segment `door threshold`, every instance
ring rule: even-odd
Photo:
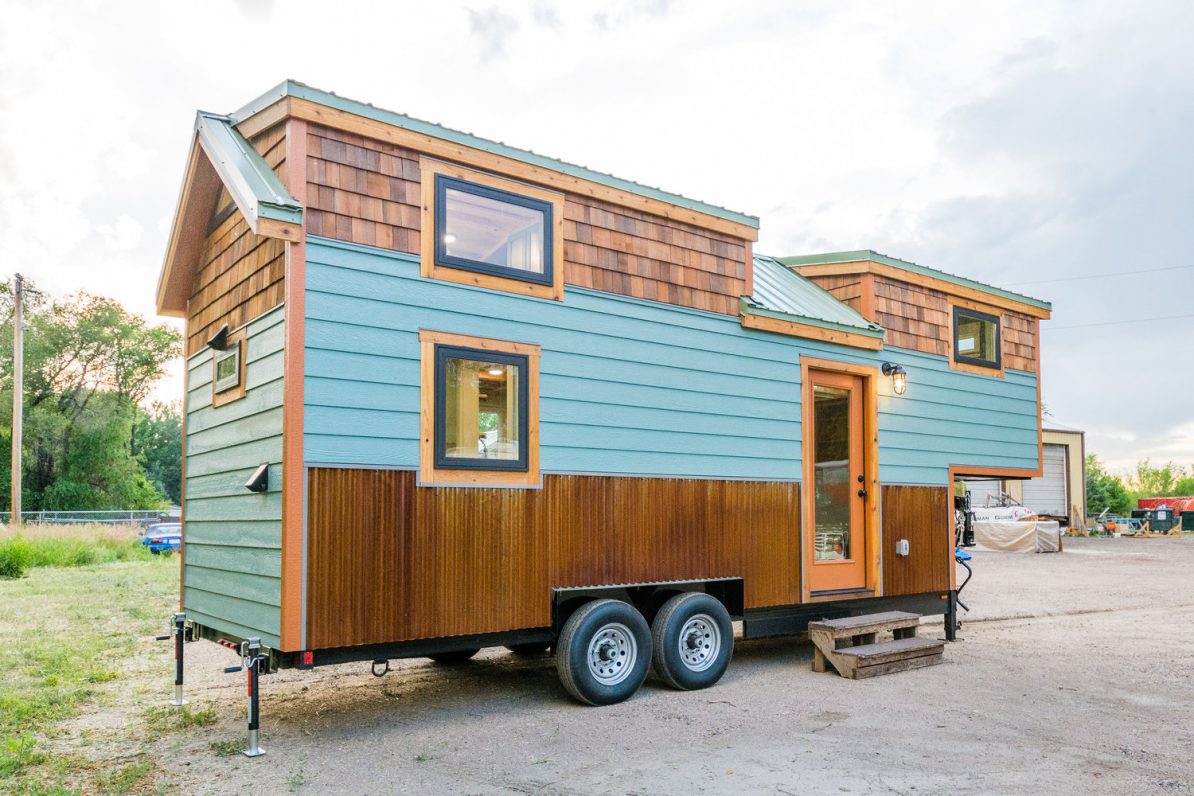
[[[846,598],[847,599],[853,599],[871,597],[875,596],[875,589],[861,588],[852,588],[814,591],[810,592],[809,602],[820,602]]]

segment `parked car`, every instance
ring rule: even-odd
[[[180,549],[182,541],[182,523],[173,523],[158,523],[148,526],[141,538],[141,542],[154,554],[169,553]]]

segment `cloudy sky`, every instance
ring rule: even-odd
[[[1088,448],[1121,469],[1144,457],[1194,464],[1194,49],[1194,2],[1172,2],[719,2],[608,0],[601,2],[354,3],[350,2],[54,3],[0,0],[0,275],[19,270],[54,295],[81,289],[108,294],[148,316],[190,140],[195,109],[230,112],[285,78],[761,216],[760,252],[781,255],[868,248],[1052,300],[1056,311],[1044,331],[1044,399],[1056,420],[1088,430]],[[178,394],[176,377],[160,392]]]

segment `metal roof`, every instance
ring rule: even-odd
[[[760,255],[754,257],[754,292],[748,300],[748,310],[756,313],[788,316],[807,324],[880,337],[884,334],[881,327],[868,321],[859,313],[811,281],[795,272],[776,259]]]
[[[759,228],[759,218],[601,172],[474,135],[342,97],[287,79],[229,116],[234,125],[286,97],[296,97],[384,123],[567,174],[583,179],[683,207],[754,228]]]
[[[1050,302],[1010,291],[943,271],[885,255],[871,250],[858,250],[854,251],[837,252],[800,256],[781,257],[777,260],[787,266],[793,266],[870,261],[887,265],[907,271],[935,278],[1048,310],[1053,309]]]
[[[287,190],[275,173],[253,147],[234,127],[229,117],[200,111],[197,115],[195,127],[199,142],[238,206],[250,220],[260,217],[291,223],[302,223],[302,207]]]

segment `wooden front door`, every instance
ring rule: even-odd
[[[866,588],[866,471],[864,436],[864,379],[858,375],[809,369],[811,408],[811,427],[805,429],[805,455],[811,458],[811,490],[805,490],[806,498],[812,501],[812,522],[805,525],[805,540],[808,590],[813,593]]]

